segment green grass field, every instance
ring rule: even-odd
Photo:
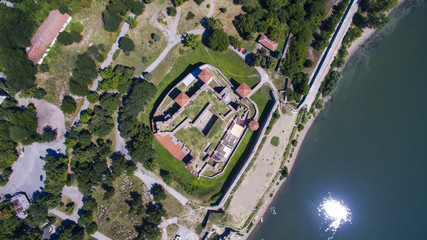
[[[255,93],[250,97],[255,103],[257,105],[259,112],[259,118],[261,118],[265,109],[269,103],[269,101],[272,99],[270,93],[271,88],[266,85],[264,85]]]

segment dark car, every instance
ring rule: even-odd
[[[40,175],[40,181],[43,181],[43,175]]]

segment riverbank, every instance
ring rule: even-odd
[[[262,222],[264,216],[270,208],[270,205],[274,200],[277,196],[277,194],[281,187],[287,182],[287,178],[286,178],[278,184],[275,183],[271,184],[270,188],[266,191],[263,197],[265,201],[261,201],[261,205],[258,210],[252,221],[253,225],[254,226],[248,227],[247,233],[243,234],[239,239],[245,239],[249,238],[256,226]],[[296,159],[300,153],[300,149],[305,138],[308,132],[315,121],[316,117],[311,117],[305,125],[305,129],[300,132],[296,132],[299,136],[296,138],[299,143],[295,148],[293,157],[288,159],[285,164],[288,168],[290,174],[296,161]],[[366,29],[360,38],[354,41],[352,45],[347,49],[349,53],[347,57],[347,61],[351,59],[354,55],[363,45],[367,40],[373,36],[377,29]],[[406,0],[399,0],[399,4],[395,8],[391,10],[388,14],[389,15],[396,9],[402,5]],[[323,98],[324,102],[329,102],[330,98],[324,99]],[[316,111],[316,116],[319,111]]]

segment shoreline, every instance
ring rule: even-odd
[[[285,184],[290,175],[296,161],[300,153],[301,148],[308,133],[316,119],[318,118],[319,114],[323,109],[321,110],[316,110],[316,116],[309,119],[304,128],[301,132],[296,132],[299,137],[294,139],[298,140],[298,144],[295,148],[294,155],[286,161],[285,165],[287,166],[288,170],[288,177],[287,177],[281,181],[279,179],[279,184],[274,183],[270,185],[268,189],[261,198],[263,201],[258,211],[252,219],[253,225],[251,229],[243,234],[242,239],[248,239],[252,234],[255,229],[259,226],[261,221],[269,208],[271,207],[271,203],[276,199],[277,195],[281,189]],[[341,70],[345,68],[350,59],[355,56],[355,55],[364,45],[379,29],[372,29],[368,28],[370,29],[365,29],[361,36],[352,43],[350,47],[347,48],[348,54],[346,58],[346,64]],[[388,12],[386,16],[390,16],[391,13],[402,5],[406,0],[399,0],[398,5]],[[331,96],[323,99],[325,104],[331,100]],[[272,194],[272,197],[269,195]]]

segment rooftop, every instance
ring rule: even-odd
[[[203,69],[198,76],[198,78],[204,82],[204,83],[208,83],[212,78],[212,74],[208,71],[209,70]]]
[[[270,40],[267,36],[263,34],[258,41],[261,44],[265,47],[271,50],[271,51],[275,51],[277,49],[278,45],[279,44],[274,41]]]
[[[190,99],[188,95],[183,92],[182,92],[175,98],[175,102],[182,107],[183,107],[188,103]]]
[[[57,10],[52,10],[47,17],[40,26],[31,40],[31,45],[27,51],[28,58],[35,63],[41,63],[46,52],[48,47],[54,42],[57,36],[71,19],[71,17],[67,14],[62,14]]]
[[[252,91],[250,87],[244,82],[236,89],[236,91],[241,97],[246,98],[251,92]]]

